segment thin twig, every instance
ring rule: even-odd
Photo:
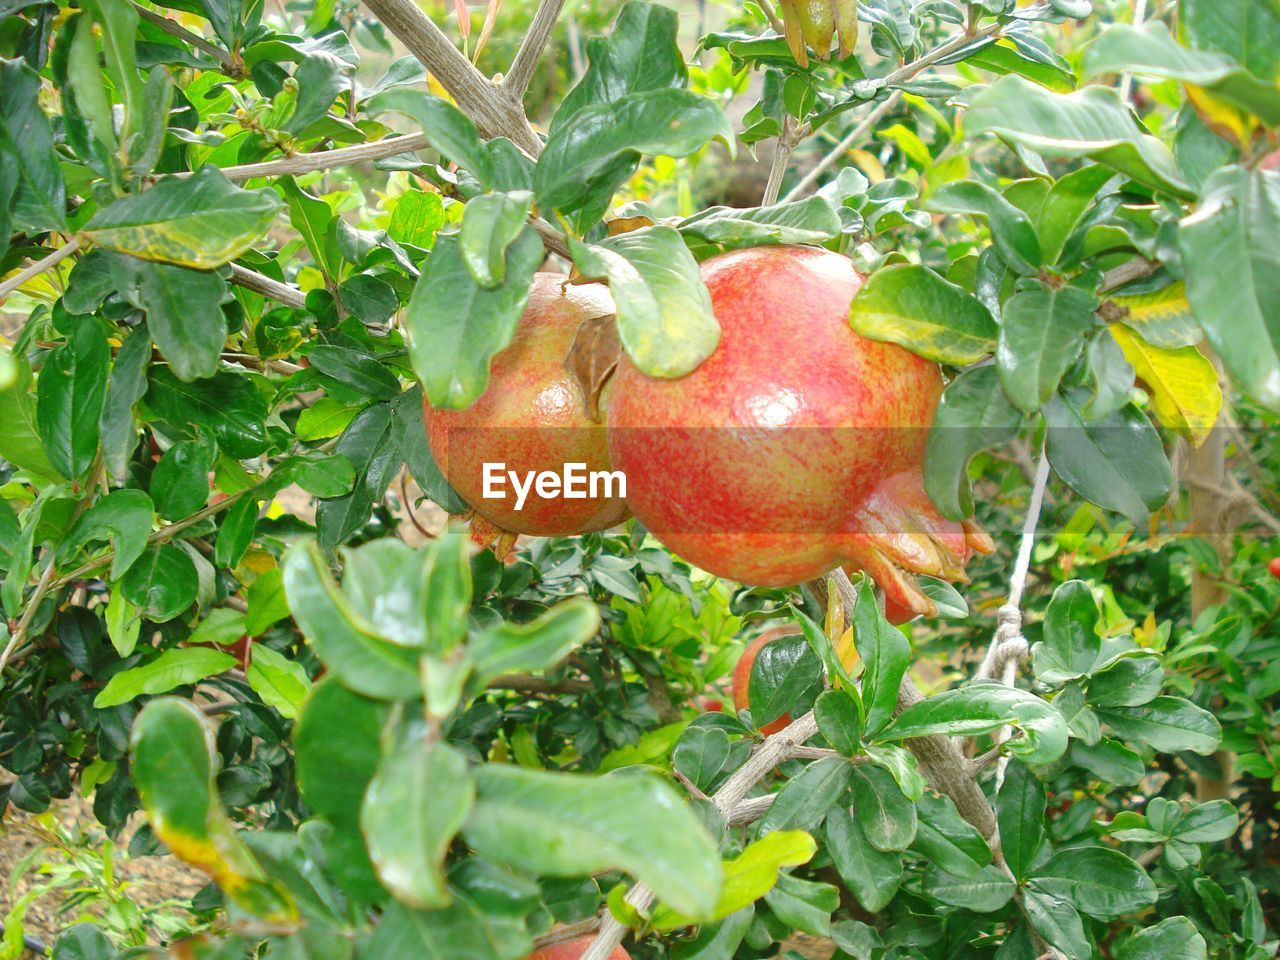
[[[304,153],[269,161],[220,168],[221,174],[231,181],[242,181],[254,178],[301,174],[322,170],[327,170],[419,151],[430,146],[424,134],[412,134],[385,138],[368,143],[333,150]],[[174,173],[173,177],[190,177],[194,171]]]
[[[497,676],[487,683],[488,689],[532,693],[584,694],[593,692],[596,688],[590,681],[569,678],[558,681],[550,681],[545,678],[531,675],[510,674]]]
[[[64,259],[80,250],[80,242],[78,237],[72,237],[60,248],[0,283],[0,299],[6,297],[28,281],[54,267]]]
[[[1120,98],[1127,103],[1131,100],[1133,85],[1133,73],[1125,70],[1121,78],[1119,90]],[[1147,0],[1136,0],[1132,24],[1136,28],[1140,28],[1146,19],[1147,9]]]
[[[894,91],[887,99],[879,104],[858,123],[823,157],[821,161],[793,186],[783,199],[787,202],[796,200],[814,185],[825,172],[836,163],[877,124],[900,103],[902,96],[901,91]]]
[[[225,50],[186,29],[176,22],[134,1],[133,6],[138,15],[171,36],[189,44],[212,58],[221,66],[224,73],[238,79],[244,75],[243,64],[237,64],[234,58]]]
[[[233,263],[231,267],[230,282],[262,295],[295,309],[304,309],[306,305],[306,296],[299,289]]]
[[[766,206],[776,203],[789,162],[795,147],[805,135],[806,127],[788,113],[784,119],[783,126],[778,138],[762,200],[762,204]]]
[[[0,657],[0,674],[2,674],[11,657],[23,642],[31,622],[40,605],[54,583],[53,576],[56,569],[54,555],[51,549],[48,553],[48,562],[22,615]]]
[[[780,35],[785,35],[785,25],[778,15],[771,0],[759,0],[759,4],[766,17],[774,31]]]
[[[521,43],[502,84],[502,88],[508,97],[518,103],[522,101],[537,65],[543,54],[563,6],[565,0],[540,0],[531,24]]]
[[[1108,293],[1137,280],[1151,275],[1161,268],[1162,264],[1158,261],[1139,256],[1120,264],[1104,273],[1097,293],[1103,294]]]

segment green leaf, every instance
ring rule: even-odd
[[[1035,274],[1042,261],[1041,245],[1034,226],[1027,215],[990,187],[977,181],[962,181],[944,185],[932,194],[926,205],[927,209],[942,213],[978,216],[988,220],[993,242],[1001,256],[1010,267],[1022,275]]]
[[[853,298],[850,310],[850,321],[855,332],[870,339],[897,343],[926,359],[954,365],[971,365],[995,350],[998,331],[994,320],[982,304],[926,266],[911,264],[895,264],[876,270]]]
[[[1058,263],[1068,242],[1084,218],[1098,191],[1114,177],[1114,171],[1100,164],[1086,166],[1063,176],[1056,181],[1045,198],[1038,217],[1037,227],[1045,262],[1050,265]]]
[[[57,161],[51,124],[39,105],[41,78],[23,58],[9,60],[0,60],[0,150],[5,156],[4,165],[13,164],[18,175],[18,192],[12,208],[14,222],[37,232],[66,229],[66,197],[61,167]],[[3,239],[8,242],[7,230]]]
[[[633,1],[624,4],[608,35],[589,39],[586,45],[590,65],[584,75],[566,95],[552,120],[553,131],[585,106],[611,103],[642,91],[685,87],[688,79],[688,71],[678,44],[679,21],[675,11],[654,3]]]
[[[1173,475],[1159,435],[1139,409],[1131,404],[1104,418],[1089,421],[1081,413],[1082,395],[1055,396],[1045,408],[1047,424],[1046,438],[1048,459],[1057,475],[1078,494],[1102,507],[1122,513],[1136,526],[1144,526],[1151,512],[1166,503],[1172,489]]]
[[[1090,293],[1070,285],[1055,289],[1045,284],[1038,283],[1015,294],[1005,303],[996,357],[1001,383],[1009,399],[1025,413],[1034,413],[1053,396],[1060,382],[1082,351],[1087,335],[1100,325],[1093,313],[1098,303]]]
[[[671,754],[672,767],[687,778],[697,787],[705,792],[709,791],[731,756],[730,742],[725,730],[709,727],[689,726],[684,729]]]
[[[138,438],[133,412],[134,405],[145,395],[147,388],[146,370],[151,358],[151,340],[147,327],[141,324],[123,342],[116,355],[99,424],[104,462],[110,475],[118,479],[124,477]]]
[[[70,479],[82,478],[91,465],[98,448],[98,423],[105,399],[110,359],[110,350],[102,329],[95,320],[84,318],[76,323],[67,341],[47,354],[38,380],[36,413],[39,432],[50,462],[62,475]]]
[[[451,899],[445,884],[444,860],[454,836],[466,820],[475,799],[476,787],[465,756],[448,744],[419,741],[409,743],[384,758],[368,788],[361,811],[361,826],[368,843],[370,855],[380,878],[397,899],[411,907],[429,909],[447,906]]]
[[[432,247],[436,233],[447,222],[440,194],[418,190],[409,190],[397,199],[387,230],[392,241],[423,248]]]
[[[1212,843],[1224,841],[1235,835],[1240,825],[1239,815],[1234,805],[1226,800],[1216,800],[1194,806],[1178,819],[1171,834],[1172,838],[1187,843]]]
[[[607,278],[616,305],[619,336],[629,358],[643,372],[653,377],[676,378],[691,372],[714,352],[720,337],[720,329],[697,264],[677,230],[666,226],[655,226],[590,245],[570,240],[570,247],[579,270],[588,278]]]
[[[209,472],[212,467],[212,452],[206,444],[195,441],[185,441],[173,445],[160,459],[153,470],[149,489],[157,513],[163,518],[172,520],[182,518],[194,513],[206,504],[210,493]]]
[[[17,381],[6,388],[0,389],[0,415],[6,427],[0,433],[0,457],[30,475],[48,482],[56,482],[61,478],[50,462],[41,438],[37,412],[37,397],[30,387],[31,379],[30,368],[24,363],[19,363]]]
[[[370,325],[386,323],[400,309],[400,300],[395,288],[383,279],[369,274],[356,274],[343,281],[338,288],[338,296],[343,307],[365,324]]]
[[[292,176],[279,177],[276,182],[283,194],[288,208],[290,224],[302,238],[314,262],[328,279],[336,278],[341,267],[341,259],[334,243],[330,241],[330,228],[335,217],[328,203],[299,188]]]
[[[1280,63],[1280,12],[1269,4],[1250,4],[1222,3],[1211,0],[1182,0],[1179,6],[1179,21],[1193,47],[1228,54],[1256,76],[1268,80],[1275,77]]]
[[[967,877],[960,877],[949,874],[934,863],[929,863],[925,869],[923,891],[928,897],[950,906],[959,907],[978,913],[989,913],[1001,909],[1012,899],[1016,884],[1004,871],[993,865],[985,866],[975,874]]]
[[[1185,916],[1171,917],[1138,932],[1119,946],[1116,951],[1117,960],[1168,960],[1174,956],[1182,960],[1207,960],[1207,944],[1193,922]]]
[[[327,396],[319,399],[301,412],[296,425],[296,434],[299,440],[311,441],[338,437],[359,411],[358,407],[344,405]]]
[[[821,661],[802,636],[784,636],[765,644],[759,651],[752,665],[748,687],[749,704],[753,720],[757,727],[764,727],[788,712],[800,696],[821,678],[823,669]]]
[[[150,498],[143,491],[132,489],[119,489],[111,492],[100,499],[74,523],[59,547],[59,558],[63,561],[74,556],[79,549],[90,542],[109,540],[114,550],[109,576],[112,581],[118,580],[146,548],[147,539],[151,531],[154,513]]]
[[[183,549],[171,543],[152,545],[132,564],[122,577],[121,585],[125,598],[142,610],[149,620],[159,623],[175,618],[195,602],[199,586],[198,573],[190,555]]]
[[[841,221],[831,202],[824,197],[812,196],[802,200],[746,209],[721,206],[711,207],[681,221],[675,226],[684,237],[694,237],[724,249],[732,249],[769,243],[786,244],[816,244],[840,236]]]
[[[412,911],[394,902],[386,909],[364,947],[370,957],[411,957],[423,960],[447,960],[465,956],[469,960],[518,960],[529,955],[533,943],[523,923],[523,918],[492,912],[461,891],[454,890],[454,901],[449,907],[431,911]]]
[[[190,178],[165,178],[143,193],[124,197],[103,208],[84,226],[83,235],[98,246],[147,260],[153,260],[199,269],[211,269],[242,255],[266,231],[283,204],[270,189],[245,190],[233,185],[213,166],[203,166]]]
[[[718,104],[709,98],[686,90],[667,88],[630,93],[625,99],[584,106],[552,131],[534,169],[534,187],[540,206],[570,213],[581,209],[585,184],[602,174],[606,175],[610,193],[627,178],[639,154],[685,157],[715,138],[721,140],[732,154],[735,140],[732,127]],[[628,162],[619,167],[620,159]]]
[[[140,696],[161,694],[182,686],[192,685],[201,680],[224,672],[237,664],[235,657],[219,651],[195,647],[168,650],[149,663],[115,674],[95,698],[94,707],[101,709],[127,703]]]
[[[1044,893],[1073,904],[1080,912],[1103,920],[1116,919],[1128,913],[1135,913],[1153,905],[1157,898],[1155,885],[1142,867],[1118,850],[1099,846],[1081,846],[1061,849],[1035,871],[1029,882]]]
[[[521,673],[547,669],[564,660],[572,651],[591,638],[600,627],[599,607],[585,598],[575,598],[560,602],[531,623],[519,624],[504,620],[470,642],[468,652],[473,661],[477,682],[484,682],[503,673]]]
[[[1158,695],[1163,684],[1164,672],[1157,657],[1151,656],[1142,656],[1122,659],[1090,677],[1087,698],[1090,705],[1096,707],[1123,707],[1144,705]]]
[[[864,664],[861,693],[865,708],[864,733],[870,739],[890,721],[897,708],[899,690],[910,659],[910,646],[905,636],[884,618],[871,578],[864,576],[859,586],[857,603],[852,616],[855,646]]]
[[[167,366],[152,367],[146,402],[153,412],[178,430],[193,434],[200,428],[213,434],[221,451],[240,460],[257,456],[267,450],[268,440],[266,425],[267,402],[249,378],[223,371],[210,378],[183,384]]]
[[[1093,954],[1079,914],[1070,902],[1044,893],[1033,885],[1022,890],[1022,905],[1031,924],[1040,936],[1063,953],[1068,960],[1091,960]]]
[[[507,252],[506,277],[500,286],[485,289],[476,283],[466,265],[458,237],[440,236],[409,299],[404,320],[409,336],[409,354],[414,369],[433,408],[465,409],[481,396],[487,387],[490,361],[495,354],[509,343],[526,305],[532,277],[543,259],[542,243],[530,228],[524,228]],[[440,296],[442,290],[450,291],[448,297]]]
[[[1173,156],[1161,141],[1144,130],[1114,89],[1094,85],[1069,94],[1057,94],[1017,76],[1006,76],[976,94],[965,115],[965,131],[971,138],[988,132],[1049,157],[1090,157],[1154,189],[1166,191],[1186,200],[1194,195],[1178,171]]]
[[[218,529],[218,534],[215,546],[214,561],[216,566],[230,568],[238,566],[253,539],[257,526],[259,507],[259,499],[253,494],[248,494],[225,512]]]
[[[334,677],[327,677],[316,684],[304,705],[294,731],[298,785],[303,799],[311,810],[340,828],[356,829],[366,788],[377,770],[381,756],[381,739],[392,708],[387,704],[352,693]]]
[[[532,207],[533,197],[531,192],[522,190],[509,193],[489,193],[474,198],[466,204],[459,236],[463,260],[474,281],[482,287],[491,288],[501,284],[505,276],[507,250],[522,232]]]
[[[866,911],[873,913],[879,912],[892,901],[903,879],[902,854],[881,851],[872,845],[862,828],[847,809],[839,806],[829,814],[825,823],[826,849],[845,885]]]
[[[818,937],[830,936],[830,916],[840,905],[839,890],[834,885],[806,880],[784,873],[778,876],[776,885],[763,897],[774,915],[787,926]]]
[[[479,855],[540,876],[576,876],[608,869],[622,869],[647,885],[670,907],[695,917],[707,917],[714,909],[721,891],[722,871],[716,848],[700,820],[669,785],[649,775],[627,771],[600,777],[552,773],[491,764],[476,769],[477,801],[462,834]],[[652,829],[655,822],[663,823],[660,831]]]
[[[858,705],[844,690],[828,690],[820,694],[814,705],[814,711],[820,733],[832,747],[845,756],[852,756],[859,750],[862,731],[862,721]]]
[[[249,586],[246,595],[247,606],[246,619],[246,632],[251,636],[260,636],[273,624],[289,616],[289,608],[285,597],[282,572],[278,566],[259,574]]]
[[[1045,840],[1044,820],[1047,801],[1044,787],[1041,781],[1023,763],[1010,763],[1006,769],[1004,779],[999,790],[996,806],[1001,845],[1005,860],[1015,879],[1021,881],[1028,875]]]
[[[961,817],[952,801],[944,795],[926,792],[918,800],[918,827],[910,849],[950,874],[964,878],[970,877],[992,862],[991,848],[976,828]]]
[[[114,945],[96,924],[89,922],[80,922],[64,929],[53,943],[51,956],[53,960],[113,960],[118,955]]]
[[[905,796],[892,775],[881,767],[864,764],[853,770],[854,815],[870,843],[879,850],[889,852],[906,850],[914,840],[918,824],[916,806]]]
[[[1024,417],[1010,402],[1001,385],[995,365],[987,365],[963,373],[947,386],[939,402],[926,447],[924,484],[926,491],[943,516],[958,521],[973,514],[973,502],[968,473],[969,462],[978,453],[1014,439]]]
[[[753,908],[747,907],[715,923],[702,925],[691,939],[683,940],[673,945],[672,960],[730,960],[750,929],[755,913]]]
[[[334,345],[323,344],[312,347],[307,354],[308,360],[312,367],[321,373],[338,381],[374,401],[388,401],[400,393],[400,381],[388,367],[374,358],[358,350]]]
[[[1133,785],[1139,783],[1145,774],[1145,765],[1139,755],[1115,740],[1104,738],[1092,746],[1075,739],[1071,742],[1070,760],[1076,765],[1089,772],[1091,778],[1119,785]]]
[[[1181,222],[1177,236],[1186,275],[1186,293],[1193,312],[1214,349],[1240,388],[1273,410],[1280,410],[1280,172],[1231,167],[1216,171],[1206,182],[1198,208]]]
[[[1097,661],[1101,648],[1101,638],[1098,632],[1100,614],[1089,585],[1081,580],[1071,580],[1056,588],[1047,609],[1043,629],[1043,641],[1035,645],[1032,655],[1036,657],[1036,676],[1047,683],[1057,684],[1089,674]]]
[[[321,658],[343,684],[355,692],[377,699],[398,700],[416,698],[421,692],[417,654],[414,650],[389,643],[377,636],[352,607],[351,602],[335,584],[315,543],[305,541],[294,545],[285,554],[282,565],[285,589],[289,606],[300,629],[315,646]]]
[[[262,643],[255,643],[251,648],[251,659],[246,678],[250,686],[268,706],[275,708],[285,719],[296,719],[311,690],[311,683],[303,666]]]
[[[1147,744],[1159,751],[1167,753],[1188,750],[1203,755],[1208,755],[1217,749],[1222,737],[1221,725],[1214,715],[1183,698],[1167,696],[1161,696],[1141,706],[1098,709],[1098,715],[1119,737]]]
[[[775,831],[797,830],[809,830],[818,825],[844,794],[849,784],[853,768],[845,758],[827,757],[810,764],[784,784],[762,819],[759,828],[761,837]]]
[[[220,804],[215,783],[217,753],[213,733],[196,705],[175,698],[161,698],[146,705],[132,727],[130,772],[153,831],[177,857],[211,875],[227,895],[249,913],[273,922],[289,922],[297,918],[292,904],[284,894],[271,885],[256,858],[235,831]]]
[[[1178,44],[1163,23],[1156,21],[1137,27],[1121,23],[1113,24],[1086,49],[1082,64],[1082,73],[1087,79],[1106,74],[1131,72],[1141,76],[1176,80],[1203,88],[1216,97],[1256,116],[1268,126],[1280,126],[1280,89],[1272,82],[1265,82],[1251,74],[1232,57],[1215,52],[1191,50]]]
[[[1048,763],[1060,757],[1067,747],[1067,727],[1062,715],[1050,704],[1029,692],[997,683],[975,683],[931,696],[905,709],[881,735],[882,740],[896,740],[936,734],[959,735],[975,735],[991,732],[1007,724],[1020,727],[1024,736],[1008,741],[1006,748],[1027,763]]]

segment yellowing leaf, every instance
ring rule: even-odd
[[[1190,102],[1206,126],[1225,139],[1234,142],[1237,147],[1243,149],[1251,142],[1254,128],[1258,125],[1256,119],[1244,111],[1214,96],[1202,87],[1186,83],[1185,89]]]
[[[1188,439],[1193,446],[1199,446],[1205,440],[1217,419],[1223,400],[1216,371],[1211,362],[1194,347],[1185,347],[1174,350],[1153,347],[1123,325],[1115,324],[1109,329],[1140,379],[1150,388],[1154,412],[1163,424]]]
[[[798,866],[808,862],[816,854],[817,846],[812,836],[802,830],[774,831],[746,847],[738,857],[724,863],[724,886],[710,922],[724,918],[750,905],[774,888],[781,868]],[[692,924],[693,920],[664,906],[659,906],[653,914],[653,924],[656,929],[669,930]]]
[[[1130,296],[1114,295],[1109,299],[1128,310],[1122,321],[1134,330],[1148,343],[1157,347],[1169,349],[1192,346],[1202,340],[1203,334],[1191,310],[1184,281],[1178,281],[1155,291]]]

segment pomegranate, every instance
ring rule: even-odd
[[[579,960],[595,940],[589,936],[540,948],[530,955],[526,960]],[[631,960],[629,953],[623,947],[619,946],[609,956],[609,960]]]
[[[716,352],[689,375],[671,381],[648,377],[623,357],[609,386],[606,418],[612,464],[627,474],[630,510],[670,549],[710,573],[752,585],[786,586],[818,577],[838,566],[869,573],[885,594],[886,614],[897,622],[937,611],[912,574],[964,581],[964,567],[973,550],[989,552],[994,544],[976,525],[944,520],[924,493],[922,472],[925,444],[943,382],[938,367],[897,345],[867,340],[850,329],[849,304],[864,280],[846,257],[817,248],[775,245],[729,252],[707,259],[701,268],[722,333]]]
[[[1280,579],[1280,556],[1271,559],[1268,568],[1271,575],[1276,579]]]
[[[564,275],[538,272],[534,278],[527,305],[511,343],[493,358],[487,391],[466,410],[424,409],[426,428],[432,453],[448,481],[485,523],[477,524],[487,540],[506,532],[543,536],[578,534],[613,527],[628,515],[616,483],[609,497],[602,482],[596,486],[597,495],[574,500],[535,485],[527,485],[525,499],[519,506],[517,486],[544,472],[564,476],[567,464],[582,464],[584,474],[610,470],[604,426],[591,420],[581,386],[565,363],[581,322],[616,311],[606,287],[596,284],[569,286]],[[491,481],[490,491],[502,496],[485,498],[485,464],[502,482]]]

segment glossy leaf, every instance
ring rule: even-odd
[[[97,424],[105,401],[110,353],[103,331],[94,320],[86,318],[76,324],[67,342],[52,350],[46,358],[38,380],[36,413],[39,432],[50,462],[63,476],[73,479],[82,477],[89,469],[98,448]]]
[[[874,913],[881,910],[892,901],[903,878],[902,854],[882,851],[873,845],[848,809],[838,808],[828,815],[825,825],[826,848],[843,882],[865,910]]]
[[[1047,683],[1057,684],[1091,673],[1102,647],[1099,634],[1100,614],[1089,585],[1079,580],[1071,580],[1055,589],[1045,616],[1042,642],[1035,645],[1034,651],[1036,676]]]
[[[66,195],[61,168],[53,159],[55,155],[52,127],[39,105],[40,77],[24,59],[0,60],[0,146],[6,157],[4,165],[11,163],[15,166],[17,194],[11,211],[16,222],[35,231],[66,229]],[[7,229],[3,240],[9,241]]]
[[[763,836],[777,831],[796,830],[808,830],[818,825],[846,791],[854,768],[843,758],[826,757],[810,764],[801,772],[786,782],[761,821],[759,833]]]
[[[996,807],[1002,850],[1005,860],[1015,879],[1021,881],[1028,875],[1045,840],[1044,821],[1046,805],[1045,787],[1024,763],[1010,763],[1006,769],[1004,778],[999,790]]]
[[[647,885],[670,907],[695,917],[705,917],[714,910],[722,887],[722,871],[716,848],[697,817],[669,785],[649,775],[624,772],[601,777],[543,772],[493,764],[476,769],[477,800],[462,835],[480,855],[542,876],[575,876],[607,869],[623,869]],[[651,828],[656,817],[661,819],[664,829],[656,832]]]
[[[440,237],[407,305],[405,317],[411,362],[431,404],[436,408],[465,409],[483,394],[488,382],[489,365],[494,354],[508,344],[527,302],[530,282],[543,257],[542,243],[530,228],[525,228],[508,249],[505,280],[497,287],[485,288],[476,283],[467,267],[460,242],[456,237]],[[439,295],[440,290],[453,291],[448,298]]]
[[[190,556],[186,551],[172,543],[160,543],[149,547],[129,568],[122,577],[121,584],[125,597],[144,612],[148,619],[158,623],[172,620],[187,609],[196,599],[199,586],[198,572]]]
[[[991,133],[1049,157],[1089,157],[1131,177],[1142,184],[1186,198],[1192,192],[1179,173],[1169,148],[1141,127],[1113,89],[1093,86],[1068,94],[1056,94],[1018,76],[1005,77],[976,94],[964,118],[968,136]]]
[[[963,908],[978,913],[989,913],[1003,908],[1012,898],[1015,887],[1014,880],[998,867],[990,864],[969,877],[959,877],[949,874],[931,862],[925,869],[923,890],[926,896],[951,906]]]
[[[203,648],[185,648],[166,651],[149,663],[115,674],[94,700],[94,706],[101,709],[129,702],[139,696],[164,693],[181,686],[187,686],[230,669],[236,665],[236,659],[228,654]]]
[[[1116,949],[1117,960],[1167,960],[1172,957],[1188,960],[1205,960],[1207,953],[1206,941],[1193,922],[1185,916],[1175,916],[1140,930]]]
[[[1063,377],[1081,353],[1087,336],[1099,324],[1093,314],[1097,304],[1091,294],[1072,286],[1055,289],[1043,283],[1013,294],[1004,306],[997,353],[997,369],[1006,394],[1016,407],[1027,413],[1034,413],[1052,397]]]
[[[823,670],[822,663],[802,636],[784,636],[766,644],[759,650],[751,669],[748,691],[752,717],[757,727],[766,726],[789,711],[799,696],[820,679]]]
[[[891,774],[880,767],[865,764],[858,766],[853,775],[854,815],[871,845],[882,851],[901,851],[910,846],[916,835],[918,821],[916,807],[903,793]]]
[[[1183,698],[1162,695],[1141,706],[1100,709],[1097,714],[1119,737],[1147,744],[1159,751],[1168,753],[1187,750],[1207,756],[1218,748],[1222,735],[1221,726],[1214,715]]]
[[[1061,849],[1045,863],[1036,869],[1029,882],[1043,892],[1073,904],[1081,912],[1100,919],[1116,919],[1125,914],[1140,911],[1154,904],[1156,900],[1155,885],[1142,867],[1118,850],[1097,846],[1082,846]]]
[[[71,558],[78,549],[94,541],[109,541],[114,549],[109,576],[112,581],[118,580],[146,548],[154,517],[154,511],[150,498],[141,490],[122,489],[113,491],[100,499],[75,522],[59,548],[61,558]]]
[[[859,655],[864,664],[861,693],[865,709],[865,733],[870,740],[883,729],[897,709],[899,689],[910,661],[910,646],[905,636],[885,619],[875,592],[875,586],[870,577],[864,577],[859,585],[858,600],[853,612],[854,641]]]
[[[918,801],[918,827],[910,849],[950,874],[961,877],[973,876],[992,861],[991,850],[986,841],[974,826],[961,817],[950,797],[926,791]]]
[[[988,220],[994,245],[1006,263],[1020,274],[1034,274],[1042,261],[1041,244],[1031,219],[1021,210],[991,188],[977,181],[964,181],[947,184],[933,193],[927,203],[928,209],[942,213],[977,216]]]
[[[840,236],[841,221],[831,202],[824,197],[815,196],[801,200],[745,209],[720,206],[712,207],[679,222],[676,227],[685,237],[694,237],[725,249],[731,249],[768,243],[791,244],[816,244]]]
[[[855,332],[870,339],[897,343],[919,355],[936,362],[957,365],[973,364],[995,350],[998,328],[987,309],[957,286],[945,280],[925,265],[897,264],[876,270],[855,295],[850,310],[850,321]]]
[[[232,185],[215,167],[205,166],[189,179],[165,178],[143,193],[124,197],[103,208],[84,226],[84,235],[100,247],[144,259],[164,262],[197,269],[212,269],[238,256],[263,235],[283,205],[271,190],[246,190]]]
[[[463,260],[474,281],[482,287],[491,288],[501,284],[505,276],[507,250],[522,232],[531,208],[533,197],[529,191],[514,191],[510,193],[491,193],[476,197],[466,204],[459,236]]]
[[[641,371],[653,377],[676,378],[689,373],[711,355],[720,340],[720,329],[696,262],[676,229],[662,225],[617,236],[595,246],[570,242],[577,268],[588,278],[607,278],[617,310],[618,334],[629,357]]]
[[[1081,413],[1081,397],[1073,395],[1054,397],[1046,407],[1048,458],[1056,474],[1081,496],[1101,506],[1120,512],[1136,525],[1145,524],[1151,512],[1166,503],[1172,488],[1173,477],[1160,437],[1140,410],[1131,404],[1105,418],[1089,421]]]
[[[468,647],[478,679],[483,681],[503,673],[516,673],[548,669],[563,660],[576,648],[591,638],[600,627],[600,615],[597,606],[580,597],[561,602],[532,622],[521,624],[504,621],[475,639]]]
[[[964,372],[947,386],[939,402],[926,447],[924,484],[927,493],[943,515],[954,521],[973,514],[973,499],[968,474],[969,463],[976,454],[1009,441],[1017,435],[1024,416],[1012,404],[1001,385],[996,367],[989,365]]]

